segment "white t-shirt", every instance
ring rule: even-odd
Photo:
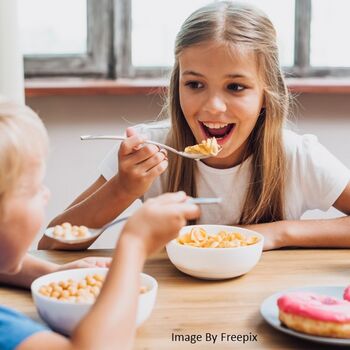
[[[325,211],[331,207],[343,191],[350,180],[350,171],[324,147],[318,141],[316,136],[308,134],[304,135],[299,135],[290,130],[285,129],[283,135],[287,164],[287,173],[285,199],[285,215],[288,220],[299,219],[308,210],[319,209]],[[251,156],[241,164],[232,168],[224,169],[218,169],[210,167],[200,161],[195,163],[198,168],[197,191],[198,197],[220,197],[224,200],[218,205],[201,205],[201,216],[197,223],[202,224],[221,224],[228,225],[237,224],[241,214],[244,198],[250,177],[250,168]],[[135,127],[136,131],[148,139],[164,143],[169,129],[169,123],[165,121],[160,123],[146,124],[141,124]],[[107,155],[100,165],[100,172],[107,181],[116,174],[118,165],[117,158],[117,153],[120,144],[117,144]],[[156,179],[149,190],[144,194],[144,199],[154,197],[164,192],[163,186],[166,173]]]

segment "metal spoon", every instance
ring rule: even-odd
[[[146,140],[145,143],[152,144],[158,146],[183,157],[192,159],[197,160],[213,157],[213,155],[194,154],[181,151],[179,151],[167,145],[150,140]],[[105,135],[96,136],[90,135],[82,135],[84,136],[80,136],[81,140],[95,140],[99,139],[114,140],[124,140],[127,138],[123,136]]]
[[[89,234],[88,236],[79,238],[69,239],[57,237],[53,236],[54,227],[50,227],[45,230],[44,235],[58,242],[69,244],[76,244],[85,242],[97,237],[101,235],[105,231],[109,228],[122,222],[127,220],[131,216],[125,216],[125,217],[117,219],[105,225],[99,229],[94,229],[88,228]],[[201,205],[213,204],[217,204],[222,202],[222,198],[204,198],[200,197],[196,198],[192,198],[190,197],[187,201],[194,204]]]
[[[199,205],[214,204],[218,204],[222,202],[222,198],[219,197],[215,198],[210,198],[198,197],[196,198],[190,198],[187,200],[190,204],[191,203]]]

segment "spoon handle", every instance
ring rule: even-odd
[[[188,199],[188,202],[195,204],[201,205],[202,204],[217,204],[222,202],[222,198],[208,198],[198,197],[196,198],[192,198]],[[129,219],[130,217],[131,216],[126,216],[121,218],[120,218],[113,221],[103,226],[100,233],[101,234],[106,230],[111,227]]]
[[[82,139],[80,140],[93,140],[97,139],[116,140],[126,140],[126,138],[125,136],[113,135],[101,135],[97,136],[89,135],[83,135],[79,137]],[[149,140],[145,140],[144,142],[146,143],[155,145],[161,148],[166,149],[171,152],[181,155],[183,155],[183,152],[181,152],[169,146],[155,141]]]
[[[101,135],[97,136],[91,135],[83,135],[79,137],[81,138],[79,139],[84,140],[92,140],[99,139],[116,140],[121,140],[121,141],[126,139],[126,137],[125,136],[113,135]]]
[[[203,204],[218,204],[222,202],[222,198],[218,197],[219,198],[210,198],[198,197],[196,198],[192,198],[188,199],[188,202],[191,203],[200,205]]]

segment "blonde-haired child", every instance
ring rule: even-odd
[[[166,194],[148,202],[126,222],[112,260],[105,258],[87,258],[61,266],[31,257],[27,251],[44,220],[44,209],[50,193],[42,183],[45,170],[45,157],[47,152],[48,138],[44,125],[35,113],[27,107],[15,105],[11,103],[0,101],[0,282],[29,288],[34,278],[46,273],[69,268],[100,266],[110,266],[109,272],[100,294],[88,315],[78,325],[70,339],[53,332],[44,326],[11,309],[0,305],[0,349],[8,350],[101,349],[128,349],[132,347],[134,333],[137,302],[140,287],[139,275],[147,256],[164,245],[169,240],[175,237],[187,219],[198,217],[198,209],[194,204],[185,203],[187,197],[184,192]]]
[[[166,108],[170,122],[138,126],[134,129],[127,129],[127,140],[120,145],[118,155],[115,147],[100,165],[101,176],[62,213],[50,225],[57,224],[68,220],[95,227],[102,225],[118,215],[138,197],[149,198],[166,191],[183,190],[193,196],[223,197],[222,205],[203,207],[199,223],[234,225],[243,225],[265,234],[265,250],[286,246],[323,247],[350,247],[350,171],[320,144],[314,135],[299,135],[285,128],[285,122],[290,112],[289,94],[279,63],[275,29],[267,16],[256,8],[230,1],[222,1],[207,5],[192,13],[185,21],[176,37],[175,48],[175,62],[171,77]],[[217,156],[197,162],[169,154],[169,159],[155,146],[143,144],[144,139],[165,142],[179,150],[213,136],[223,148]],[[299,220],[305,211],[313,209],[327,210],[332,206],[344,213],[346,217],[327,220]],[[44,236],[40,243],[41,247],[53,247]]]

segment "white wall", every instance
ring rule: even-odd
[[[159,114],[161,103],[161,98],[154,96],[70,96],[68,97],[52,97],[28,98],[27,102],[42,118],[48,129],[51,141],[51,149],[46,182],[51,190],[52,195],[47,212],[47,222],[64,209],[70,202],[99,176],[97,166],[113,143],[109,141],[80,141],[79,136],[85,134],[121,134],[127,126],[152,120]],[[312,133],[317,135],[322,143],[350,168],[350,95],[309,95],[305,94],[298,97],[296,101],[299,105],[297,115],[294,122],[301,133]],[[112,230],[101,237],[93,246],[94,248],[112,247],[116,238],[116,230]],[[306,214],[305,217],[331,217],[338,214],[334,209],[326,213],[316,211]]]

